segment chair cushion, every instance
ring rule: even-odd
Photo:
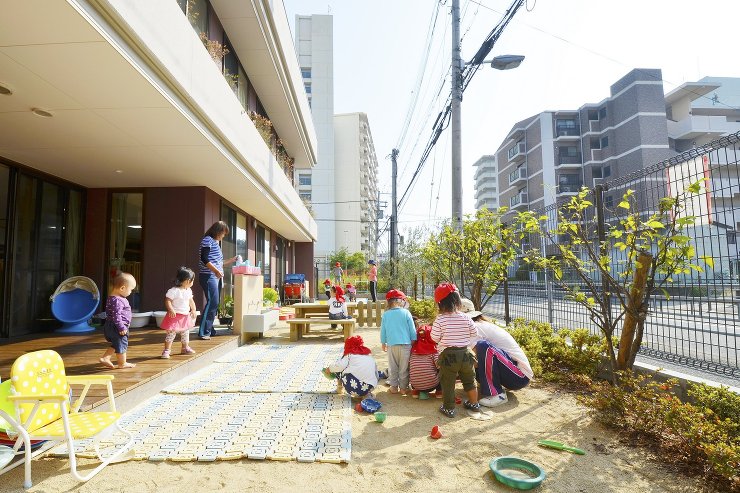
[[[68,415],[70,427],[74,439],[80,439],[92,437],[117,421],[121,415],[119,412],[85,412]],[[63,419],[59,419],[34,431],[33,435],[39,436],[60,437],[65,437]]]

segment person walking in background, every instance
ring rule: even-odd
[[[343,269],[341,268],[341,264],[340,262],[336,262],[332,272],[333,272],[334,279],[334,283],[337,285],[341,285],[342,284],[343,276]]]
[[[327,298],[327,299],[331,298],[331,289],[332,285],[330,279],[327,278],[323,283],[324,287],[324,291]]]
[[[376,261],[371,259],[372,260],[368,260],[369,269],[367,275],[368,280],[369,284],[369,290],[371,298],[373,302],[377,301],[377,270]]]
[[[472,319],[476,327],[478,340],[475,346],[478,363],[476,370],[476,375],[480,388],[480,396],[479,403],[484,406],[491,407],[506,403],[508,399],[505,389],[518,390],[527,386],[534,375],[526,354],[512,336],[503,328],[487,320],[480,311],[476,311],[471,300],[463,299],[462,304],[464,313]]]
[[[189,330],[194,327],[196,316],[196,308],[191,288],[194,282],[195,275],[193,271],[187,267],[183,266],[178,269],[175,280],[174,286],[167,291],[165,299],[165,305],[167,309],[167,315],[160,326],[166,333],[163,351],[161,355],[161,359],[169,359],[172,343],[179,332],[182,347],[181,354],[189,355],[196,353],[189,345]]]
[[[217,334],[213,326],[217,314],[221,291],[223,287],[223,272],[224,266],[237,261],[236,256],[224,261],[220,243],[229,232],[229,226],[224,221],[217,221],[207,230],[200,244],[199,261],[199,282],[206,296],[206,301],[199,329],[199,338],[206,340]]]
[[[455,383],[458,375],[468,398],[463,404],[466,409],[475,413],[480,413],[481,409],[478,398],[475,376],[473,355],[468,351],[477,339],[477,332],[473,321],[462,312],[462,301],[456,286],[451,283],[442,283],[435,288],[434,296],[439,312],[432,326],[431,339],[437,343],[440,351],[439,361],[440,371],[440,378],[443,395],[443,404],[440,408],[440,412],[451,419],[455,416]]]
[[[106,317],[104,327],[104,334],[106,339],[111,345],[99,360],[100,363],[109,368],[132,368],[137,366],[133,363],[127,362],[128,334],[132,316],[131,308],[127,298],[136,286],[136,280],[131,274],[120,272],[112,281],[111,290],[106,301]],[[115,353],[117,360],[117,366],[110,360]]]
[[[406,297],[402,291],[394,289],[386,293],[387,309],[382,317],[381,324],[380,340],[382,344],[382,350],[388,353],[388,383],[390,387],[389,392],[394,394],[399,393],[406,395],[408,391],[409,381],[409,363],[411,351],[411,343],[417,339],[416,329],[411,314],[404,306]]]

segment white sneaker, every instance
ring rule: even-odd
[[[508,402],[508,398],[505,392],[495,396],[491,396],[479,399],[480,405],[487,407],[495,407],[499,405],[504,404]]]

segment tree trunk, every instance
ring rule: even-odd
[[[640,265],[636,269],[628,303],[623,329],[621,334],[617,359],[617,365],[619,370],[623,370],[630,369],[634,361],[634,353],[633,343],[635,339],[635,332],[638,322],[644,323],[644,320],[639,320],[642,316],[643,301],[645,297],[645,289],[647,281],[647,274],[652,261],[652,255],[646,252],[641,252],[637,260]],[[637,335],[641,338],[643,330],[639,330]],[[635,316],[636,312],[639,316]]]

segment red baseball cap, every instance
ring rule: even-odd
[[[458,291],[456,285],[452,283],[443,282],[438,285],[435,290],[434,294],[435,302],[439,303],[450,294]]]
[[[341,263],[340,262],[336,262],[335,266],[337,266],[337,267],[341,265]]]
[[[386,293],[386,300],[397,299],[406,299],[406,295],[400,290],[394,289],[390,290]]]

